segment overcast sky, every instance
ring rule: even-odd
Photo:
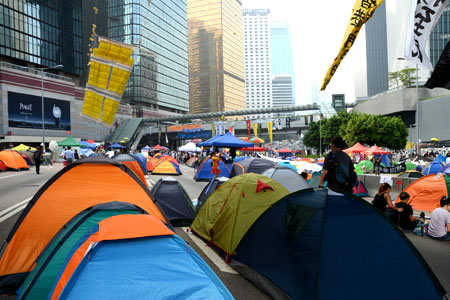
[[[270,9],[272,20],[287,20],[290,26],[295,68],[296,104],[298,105],[311,103],[316,90],[319,101],[331,102],[331,94],[340,93],[346,93],[346,102],[353,102],[355,97],[354,76],[354,62],[361,61],[361,52],[358,44],[366,42],[360,38],[341,64],[338,70],[328,86],[326,92],[318,92],[326,72],[337,55],[349,20],[356,0],[327,0],[315,1],[281,0],[274,1],[262,0],[243,0],[243,9]],[[359,38],[364,36],[360,34]]]

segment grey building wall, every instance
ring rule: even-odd
[[[367,94],[369,97],[385,91],[389,89],[388,80],[388,59],[387,36],[386,13],[386,5],[384,1],[377,9],[371,19],[365,24],[366,32],[366,44],[367,80]]]

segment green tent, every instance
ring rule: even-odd
[[[364,175],[364,172],[356,165],[354,166],[356,174],[359,175]]]
[[[233,178],[222,184],[220,188],[213,192],[206,202],[199,211],[191,226],[192,231],[214,244],[224,251],[229,254],[234,254],[235,250],[243,237],[256,220],[271,206],[285,196],[289,194],[288,190],[279,183],[265,176],[253,173],[247,173]]]
[[[68,138],[60,142],[58,142],[58,146],[65,147],[71,146],[69,147],[75,147],[86,148],[86,146],[82,145],[78,142],[72,137],[68,137]]]
[[[406,161],[405,163],[407,171],[412,170],[416,170],[416,164],[413,163],[409,161]]]
[[[358,168],[362,170],[363,170],[363,166],[365,166],[365,168],[366,172],[367,172],[374,169],[374,166],[372,162],[367,160],[362,160],[364,161],[360,161],[357,165]]]

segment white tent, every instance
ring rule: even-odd
[[[185,152],[200,152],[202,151],[201,148],[197,147],[195,143],[190,142],[185,145],[181,147],[179,147],[178,151]]]

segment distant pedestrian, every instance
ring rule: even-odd
[[[66,152],[65,150],[65,155],[67,163],[67,166],[70,166],[74,161],[74,153],[72,151],[70,146],[68,146]]]
[[[380,175],[381,171],[381,161],[382,163],[381,155],[377,155],[379,156],[375,159],[374,166],[375,175]]]
[[[37,145],[36,150],[33,155],[33,156],[35,163],[36,170],[36,174],[40,174],[40,168],[42,156],[42,152],[40,146],[38,146]]]
[[[74,151],[74,158],[75,162],[77,160],[79,160],[79,154],[76,148]]]

